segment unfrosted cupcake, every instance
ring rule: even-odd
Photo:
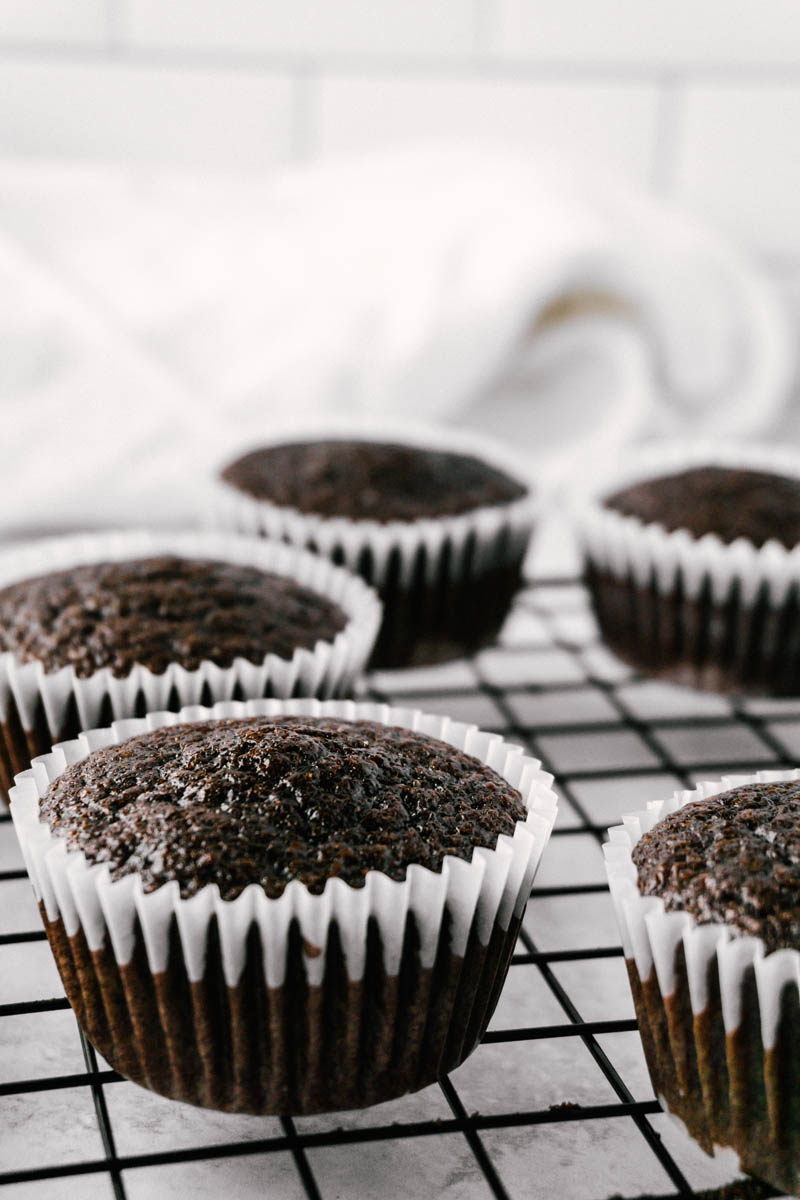
[[[12,814],[68,998],[89,1038],[116,1070],[161,1094],[208,1107],[257,1113],[306,1113],[365,1106],[424,1086],[459,1064],[476,1047],[490,1018],[508,967],[534,873],[554,820],[556,804],[548,776],[518,749],[466,725],[386,706],[314,701],[262,701],[158,714],[79,737],[38,761],[12,788]]]
[[[592,499],[581,504],[579,521],[584,549],[586,580],[603,638],[619,657],[649,674],[710,690],[783,695],[800,694],[800,461],[795,455],[768,448],[731,448],[704,446],[642,452],[633,462],[597,485]]]
[[[227,527],[277,538],[314,550],[348,566],[378,588],[384,602],[384,619],[371,663],[377,667],[397,667],[452,658],[494,640],[521,583],[521,571],[532,528],[535,504],[523,470],[504,453],[476,438],[442,430],[373,438],[341,435],[316,439],[275,441],[243,456],[222,469],[217,490],[217,520]]]
[[[719,1145],[736,1149],[744,1169],[795,1195],[800,1193],[800,771],[772,772],[707,784],[625,818],[624,826],[610,830],[607,863],[643,1045],[654,1089],[664,1107],[681,1120],[706,1152]]]
[[[256,539],[128,533],[43,541],[0,555],[0,785],[7,790],[15,774],[59,740],[76,736],[80,729],[158,709],[238,697],[346,694],[371,649],[381,614],[376,594],[355,577],[314,557]]]

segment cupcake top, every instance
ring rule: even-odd
[[[481,507],[509,503],[526,495],[527,488],[500,470],[469,455],[398,444],[353,440],[325,440],[276,445],[253,451],[234,461],[221,474],[226,483],[253,497],[309,514],[386,522],[455,515]]]
[[[475,846],[494,847],[500,833],[510,833],[527,814],[519,793],[482,762],[428,736],[374,722],[302,717],[259,717],[167,726],[95,752],[69,768],[50,785],[41,802],[40,815],[74,849],[82,849],[90,863],[108,862],[113,879],[138,871],[147,892],[176,879],[185,898],[216,882],[224,899],[233,899],[249,884],[258,883],[270,897],[278,897],[293,878],[319,893],[332,875],[357,886],[372,868],[400,880],[412,862],[438,871],[446,854],[470,860]]]
[[[723,922],[733,926],[740,934],[761,937],[769,950],[800,947],[800,781],[749,784],[684,806],[660,821],[636,843],[631,857],[638,870],[638,887],[641,894],[661,897],[667,910],[685,910],[701,924]]]
[[[604,499],[604,506],[627,516],[633,516],[645,523],[658,523],[669,531],[684,529],[697,537],[714,532],[725,544],[744,536],[759,547],[772,538],[790,549],[800,542],[800,479],[762,471],[709,465],[690,469],[627,486]]]
[[[288,659],[298,647],[312,647],[318,639],[331,640],[347,623],[340,607],[291,579],[244,565],[175,556],[165,556],[84,565],[11,584],[0,591],[0,651],[11,651],[23,662],[39,660],[49,672],[70,665],[82,679],[107,666],[115,677],[126,676],[137,663],[160,675],[172,662],[194,670],[206,659],[227,668],[237,656],[259,664],[269,652]]]

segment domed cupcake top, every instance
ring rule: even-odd
[[[173,661],[193,670],[205,659],[227,668],[237,656],[259,664],[269,652],[288,659],[298,647],[312,648],[318,639],[331,640],[346,624],[345,615],[336,604],[289,578],[245,565],[176,556],[163,556],[84,565],[17,582],[0,590],[0,651],[11,651],[23,662],[40,660],[48,672],[70,665],[81,678],[107,666],[115,677],[126,676],[137,663],[160,675]]]
[[[768,950],[800,947],[800,781],[749,784],[685,805],[659,822],[636,843],[631,856],[638,870],[639,892],[660,897],[668,910],[686,910],[700,923],[725,922],[741,933],[762,938]]]
[[[527,495],[527,488],[504,472],[470,455],[392,443],[335,439],[274,445],[250,452],[226,467],[221,476],[226,483],[253,497],[309,514],[384,522],[456,515],[482,507],[509,503]]]
[[[319,893],[332,875],[357,885],[372,868],[400,880],[413,862],[437,871],[446,854],[471,859],[474,846],[494,847],[500,833],[510,834],[527,814],[519,793],[482,762],[440,741],[398,727],[329,718],[257,717],[167,726],[95,752],[69,768],[50,785],[41,802],[40,818],[91,862],[107,862],[115,879],[138,871],[147,891],[176,879],[185,898],[214,881],[225,899],[235,898],[249,883],[260,884],[270,898],[281,894],[290,880],[297,879]]]
[[[685,529],[697,537],[714,532],[725,544],[743,536],[759,547],[772,538],[790,549],[800,541],[800,480],[766,471],[708,465],[696,467],[630,485],[607,497],[603,504],[623,515],[636,517],[644,523],[658,523],[669,531]]]

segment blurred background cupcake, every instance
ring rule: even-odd
[[[433,663],[473,652],[495,640],[522,582],[522,572],[538,501],[525,464],[489,441],[442,428],[376,430],[373,440],[341,433],[306,441],[279,441],[246,453],[221,469],[214,516],[221,527],[284,541],[322,554],[358,573],[381,593],[385,613],[370,665],[381,669]]]
[[[727,446],[711,443],[640,451],[593,489],[594,496],[578,505],[578,524],[583,543],[585,577],[602,636],[617,655],[649,675],[715,691],[791,696],[800,692],[800,456],[783,447]]]
[[[76,737],[79,730],[165,708],[176,711],[186,705],[271,696],[327,696],[349,694],[371,651],[380,624],[381,606],[375,593],[356,577],[322,559],[279,544],[238,537],[126,532],[34,541],[0,554],[0,784],[5,795],[15,775],[57,741]]]

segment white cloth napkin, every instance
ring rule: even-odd
[[[772,288],[751,263],[718,238],[607,173],[533,156],[524,160],[486,148],[438,146],[282,171],[266,178],[208,180],[160,171],[12,163],[0,165],[0,408],[3,481],[0,528],[190,519],[202,501],[204,477],[220,460],[279,428],[310,425],[333,417],[452,420],[491,430],[531,456],[532,473],[548,479],[580,468],[587,455],[606,455],[640,432],[743,434],[766,430],[786,397],[794,361],[787,322]]]

